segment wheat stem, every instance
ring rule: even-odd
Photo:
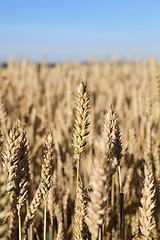
[[[18,211],[18,215],[19,223],[19,240],[22,240],[22,235],[21,222],[21,218],[20,211]]]
[[[122,193],[122,185],[121,174],[121,170],[119,165],[118,168],[119,181],[120,193]]]
[[[44,213],[44,240],[46,240],[46,231],[47,233],[46,227],[47,223],[46,219],[47,215],[47,204],[45,200]]]

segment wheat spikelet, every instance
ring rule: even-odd
[[[45,145],[43,151],[43,159],[42,163],[41,178],[41,190],[44,200],[46,201],[48,193],[48,192],[50,188],[51,180],[50,182],[52,171],[52,167],[53,149],[53,139],[51,134],[48,134],[47,137]]]
[[[139,208],[140,212],[140,219],[139,217],[140,223],[140,228],[141,232],[146,238],[150,237],[151,231],[155,224],[152,220],[155,205],[155,201],[154,198],[155,192],[154,183],[153,174],[151,171],[151,169],[147,163],[145,163],[144,168],[144,178],[143,183],[142,194],[141,203],[142,207]]]
[[[75,231],[75,235],[74,239],[77,240],[83,240],[87,239],[87,226],[85,222],[86,212],[86,198],[82,181],[80,178],[79,181],[77,185],[76,195],[75,204],[75,220],[74,225]]]
[[[30,205],[26,216],[25,218],[24,225],[24,231],[25,235],[27,234],[27,230],[33,221],[34,217],[35,217],[36,211],[38,207],[40,204],[40,203],[42,196],[41,190],[41,186],[39,186]]]
[[[87,85],[82,81],[78,87],[77,90],[76,98],[75,117],[74,131],[73,138],[73,144],[74,150],[76,154],[81,154],[84,150],[84,148],[87,142],[88,129],[89,123],[88,117],[89,111],[89,97],[87,89]]]

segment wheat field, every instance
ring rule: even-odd
[[[147,240],[152,239],[160,239],[160,63],[151,58],[146,62],[105,61],[99,62],[93,58],[86,64],[78,62],[70,62],[51,66],[44,63],[38,65],[25,59],[20,62],[9,61],[7,66],[0,66],[0,203],[0,239],[53,240],[68,240],[72,239],[79,240],[90,239],[94,240],[141,239]]]

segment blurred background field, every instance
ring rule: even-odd
[[[160,168],[159,169],[160,152],[160,76],[156,69],[159,69],[159,63],[151,59],[147,63],[139,62],[135,63],[119,62],[115,61],[111,62],[107,61],[101,63],[93,59],[87,64],[76,62],[64,63],[51,67],[44,63],[39,66],[35,63],[24,60],[18,63],[10,61],[6,67],[1,66],[0,71],[1,96],[0,115],[0,126],[4,142],[3,147],[3,152],[7,151],[5,146],[7,138],[6,132],[14,126],[17,119],[20,119],[27,133],[31,162],[31,175],[30,202],[34,195],[39,183],[41,177],[42,151],[45,141],[47,133],[52,132],[55,145],[53,166],[57,176],[55,188],[56,193],[52,197],[53,209],[47,212],[47,221],[50,222],[49,217],[49,212],[52,211],[51,220],[54,216],[54,238],[56,239],[58,217],[56,222],[55,207],[57,203],[61,206],[63,217],[65,239],[71,239],[72,233],[74,237],[74,205],[75,185],[76,181],[75,176],[75,163],[72,142],[74,118],[75,98],[77,87],[83,78],[87,84],[90,98],[89,122],[90,120],[89,133],[86,148],[82,156],[80,173],[83,180],[85,189],[89,187],[90,176],[94,166],[94,160],[97,152],[103,150],[102,140],[103,134],[104,115],[110,104],[112,105],[118,116],[123,145],[123,156],[121,160],[122,182],[124,195],[125,227],[125,233],[127,240],[139,232],[140,225],[139,220],[139,214],[140,200],[142,196],[140,182],[144,159],[150,159],[154,176],[154,183],[156,190],[156,209],[153,215],[153,220],[156,224],[151,233],[154,239],[158,239],[160,230],[159,223],[159,195],[158,191]],[[105,219],[105,235],[109,239],[113,237],[117,240],[120,235],[119,223],[119,197],[118,176],[116,171],[114,178],[113,185],[112,206],[110,191],[108,191],[109,201],[107,208],[108,215]],[[2,190],[1,199],[1,223],[6,214],[10,209],[10,203],[4,188],[6,172],[1,168],[4,177],[1,178],[1,186]],[[43,204],[43,200],[35,217],[34,228],[41,240],[43,233],[42,228]],[[2,224],[3,231],[0,233],[6,237],[7,232]]]

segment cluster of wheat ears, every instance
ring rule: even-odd
[[[53,67],[43,63],[36,65],[36,63],[25,60],[17,63],[10,60],[6,66],[0,66],[0,202],[0,239],[23,239],[30,240],[34,239],[63,240],[73,239],[78,240],[93,240],[142,239],[146,240],[153,239],[160,239],[160,102],[160,64],[152,59],[145,62],[136,62],[132,63],[113,61],[99,62],[92,58],[88,64],[74,62],[58,64]]]

